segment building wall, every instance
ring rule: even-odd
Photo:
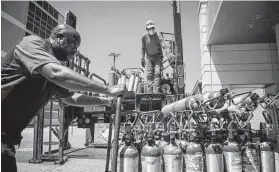
[[[223,45],[207,45],[207,42],[219,8],[222,2],[206,1],[202,1],[200,5],[198,13],[199,17],[200,35],[201,63],[201,69],[202,93],[205,95],[212,91],[217,91],[223,88],[228,88],[235,92],[252,91],[257,93],[261,96],[269,93],[278,94],[279,92],[279,60],[276,43],[239,44]],[[270,133],[270,138],[277,139],[276,154],[276,159],[277,169],[279,169],[279,118],[278,114],[274,114],[270,108],[270,113],[272,113],[274,124],[274,128]],[[253,129],[259,129],[259,123],[264,121],[261,113],[263,109],[258,108],[254,114],[251,124]]]
[[[277,91],[279,91],[279,62],[277,56],[277,49],[275,43],[266,43],[262,44],[244,44],[222,45],[212,45],[204,47],[201,57],[202,57],[201,62],[203,90],[203,94],[207,93],[207,92],[219,90],[225,86],[236,85],[259,85],[265,87],[269,85],[276,84],[277,86]]]
[[[48,37],[52,28],[56,26],[57,23],[64,23],[64,16],[55,10],[52,6],[45,1],[31,1],[33,2],[27,1],[1,1],[1,20],[2,18],[1,34],[2,38],[1,39],[2,43],[1,48],[1,58],[9,51],[9,49],[25,36],[31,34],[35,34],[40,36],[44,38]],[[41,15],[38,16],[36,12],[29,9],[29,3],[34,4],[34,9],[39,9]],[[42,17],[44,12],[48,18],[51,18],[51,23],[50,26],[48,21]],[[46,8],[44,4],[47,4],[49,8]],[[31,18],[30,15],[34,15]],[[38,3],[43,3],[42,5]],[[36,29],[34,29],[36,25]]]
[[[25,32],[26,32],[24,29],[27,22],[27,14],[29,2],[27,1],[1,1],[1,21],[2,19],[1,28],[1,42],[2,40],[1,49],[1,57],[5,55],[13,45],[25,36]]]

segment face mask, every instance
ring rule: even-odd
[[[155,30],[150,30],[148,31],[149,35],[154,35],[155,34]]]

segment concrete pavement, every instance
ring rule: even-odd
[[[70,154],[69,160],[63,165],[56,165],[52,162],[44,162],[40,164],[30,164],[29,161],[33,156],[33,138],[34,128],[26,128],[22,133],[23,138],[20,147],[16,149],[16,156],[17,162],[18,172],[103,172],[105,169],[105,161],[106,149],[96,149],[92,148],[84,149],[73,154]],[[69,141],[73,148],[84,148],[85,138],[85,129],[80,129],[75,126],[69,128]],[[44,131],[43,142],[48,142],[49,134],[49,127],[43,129]],[[44,144],[43,148],[43,152],[48,151],[48,144]],[[58,142],[57,138],[52,134],[52,140],[54,143]],[[58,144],[52,145],[52,150],[58,148]]]

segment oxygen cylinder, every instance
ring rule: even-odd
[[[170,144],[164,147],[163,152],[164,168],[164,172],[182,172],[183,166],[183,158],[182,151],[178,146],[175,141],[175,134],[173,133],[171,133],[170,138]],[[170,132],[173,132],[174,130],[174,126],[172,125],[170,125]]]
[[[248,97],[247,98],[248,93],[246,94],[237,96],[232,99],[233,103],[237,104],[240,103],[240,105],[251,105],[252,103],[257,101],[260,97],[257,93],[254,93],[252,94]]]
[[[259,150],[256,145],[253,141],[251,134],[251,124],[249,123],[246,125],[247,131],[245,132],[246,142],[242,148],[242,162],[243,172],[259,172],[260,170],[260,163],[259,154]]]
[[[142,78],[139,80],[138,87],[136,94],[137,93],[144,93],[144,86]]]
[[[262,123],[262,122],[260,123],[261,127],[261,135],[260,142],[261,142],[259,146],[260,148],[260,150],[261,172],[275,172],[275,160],[274,145],[270,142],[268,142],[267,137],[267,133],[265,132],[266,128],[266,123]]]
[[[222,147],[221,144],[217,143],[215,137],[216,129],[215,124],[213,121],[211,124],[210,122],[211,139],[211,143],[206,144],[205,146],[206,162],[206,166],[207,172],[224,172],[223,159],[222,151]]]
[[[232,124],[232,129],[229,129],[228,141],[224,144],[223,148],[223,152],[225,165],[225,172],[242,172],[242,161],[241,152],[239,144],[235,141],[235,137],[236,127],[235,123]]]
[[[130,75],[130,78],[128,84],[127,90],[129,91],[133,91],[135,80],[135,74],[134,73]]]
[[[133,90],[136,94],[137,93],[139,81],[140,81],[140,77],[138,73],[136,73],[135,76],[135,78]]]
[[[190,131],[189,136],[189,143],[185,146],[183,148],[185,163],[185,171],[188,172],[204,172],[204,155],[202,147],[196,140],[195,135],[194,137],[193,132]],[[192,121],[190,124],[190,128],[188,129],[192,130],[194,129],[194,125]]]
[[[191,96],[175,102],[167,105],[162,108],[162,113],[167,113],[172,112],[174,113],[178,111],[193,110],[199,108],[200,101],[201,103],[203,99],[203,98],[201,94],[199,94],[197,95]]]
[[[167,133],[163,133],[162,135],[162,139],[159,143],[158,146],[161,151],[163,151],[164,147],[168,145],[170,140],[170,135]]]
[[[160,159],[161,153],[158,147],[154,144],[154,140],[153,127],[149,125],[148,128],[148,132],[146,136],[146,138],[147,144],[143,146],[141,154],[141,168],[142,172],[161,172]]]
[[[162,140],[160,142],[158,146],[161,152],[161,156],[162,154],[161,159],[161,168],[163,171],[164,172],[164,168],[163,153],[164,147],[168,145],[170,140],[170,135],[167,133],[163,133],[162,136]]]
[[[113,67],[112,67],[108,75],[109,85],[110,86],[116,85],[117,83],[117,75],[115,71],[113,69]]]
[[[209,105],[212,107],[215,106],[215,105],[218,101],[218,106],[217,104],[216,109],[218,109],[222,107],[223,107],[224,103],[225,103],[224,100],[218,100],[218,98],[214,99],[212,98],[216,97],[221,96],[221,97],[228,93],[230,91],[226,88],[224,89],[219,90],[221,91],[212,92],[207,96],[208,97],[204,99],[213,99],[210,103]]]
[[[118,84],[126,84],[126,76],[123,72],[122,74],[119,80],[118,79]]]
[[[125,141],[125,146],[123,146],[120,150],[119,148],[118,163],[120,165],[116,166],[118,167],[118,172],[138,172],[138,152],[137,150],[132,143],[134,139],[133,138],[130,134],[125,134],[123,137],[124,143]]]

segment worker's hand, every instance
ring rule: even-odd
[[[171,54],[170,55],[168,59],[169,63],[173,69],[175,66],[175,55]]]
[[[108,94],[113,97],[123,96],[127,93],[127,89],[125,85],[123,84],[118,84],[120,85],[116,85],[108,88]]]
[[[143,68],[145,68],[146,62],[145,63],[145,58],[142,58],[141,60],[141,64]]]

